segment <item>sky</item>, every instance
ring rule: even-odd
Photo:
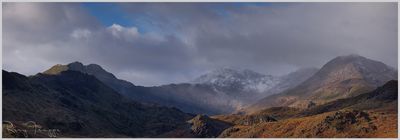
[[[27,75],[33,75],[46,70],[56,64],[66,64],[77,61],[87,64],[98,64],[121,79],[127,80],[136,85],[150,86],[186,82],[210,71],[223,67],[232,67],[253,70],[264,74],[283,75],[300,68],[311,67],[319,67],[337,56],[355,54],[383,62],[397,69],[397,3],[314,3],[305,3],[3,3],[2,12],[3,28],[3,45],[2,49],[3,69]]]

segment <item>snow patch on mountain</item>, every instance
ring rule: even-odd
[[[242,70],[241,69],[237,70],[235,70],[231,68],[222,68],[213,71],[207,74],[203,75],[199,77],[193,81],[191,82],[194,83],[212,85],[221,88],[225,88],[236,89],[251,92],[260,92],[258,93],[264,92],[268,90],[280,82],[280,78],[270,75],[266,75],[255,72],[251,70],[246,69]]]

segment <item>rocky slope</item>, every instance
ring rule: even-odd
[[[263,99],[246,109],[249,112],[253,112],[265,108],[276,106],[284,106],[306,108],[343,98],[353,97],[365,92],[370,91],[390,80],[397,79],[397,71],[381,62],[376,61],[357,55],[350,55],[348,56],[340,56],[330,61],[326,64],[316,73],[310,78],[299,85],[293,88],[286,90],[281,93],[270,96]]]
[[[222,121],[212,119],[205,115],[197,115],[197,116],[187,122],[191,124],[191,133],[196,136],[198,137],[209,138],[217,137],[219,134],[227,128],[231,126],[230,124]]]

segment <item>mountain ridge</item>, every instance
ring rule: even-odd
[[[276,106],[284,106],[306,108],[314,104],[320,104],[342,98],[344,98],[358,95],[359,93],[368,92],[390,80],[397,79],[397,71],[395,71],[383,63],[360,56],[356,55],[349,55],[347,56],[340,56],[331,60],[327,63],[317,72],[307,80],[293,88],[284,91],[280,93],[262,99],[248,108],[246,109],[251,112],[264,108]]]
[[[248,86],[254,84],[259,85],[274,83],[268,86],[268,88],[279,85],[271,81],[279,82],[279,78],[268,75],[261,74],[247,69],[241,70],[236,70],[228,68],[218,69],[214,71],[218,73],[207,77],[209,78],[217,77],[217,83],[202,81],[204,82],[199,81],[194,83],[180,83],[149,87],[137,86],[127,81],[119,79],[111,73],[106,71],[100,65],[95,64],[84,65],[78,61],[65,65],[58,64],[43,72],[42,74],[55,75],[67,70],[77,71],[88,74],[93,75],[100,80],[121,94],[139,102],[150,104],[156,104],[179,108],[187,112],[195,113],[214,114],[219,114],[233,112],[241,109],[258,99],[273,93],[275,91],[268,91],[264,87],[264,91],[260,92],[255,89],[260,86]],[[293,76],[297,78],[289,78],[283,80],[290,81],[284,86],[279,88],[284,89],[288,87],[293,86],[306,78],[298,78],[300,76]],[[306,77],[310,74],[297,73],[302,77]],[[201,79],[201,75],[197,80]],[[209,100],[206,102],[203,100]]]

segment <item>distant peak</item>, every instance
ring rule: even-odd
[[[233,67],[229,67],[225,66],[227,67],[223,67],[213,70],[213,72],[225,72],[229,71],[232,72],[237,70],[238,69]]]
[[[342,57],[363,57],[361,55],[355,54],[351,54],[347,55],[343,55]]]
[[[117,79],[113,74],[107,71],[100,66],[101,65],[93,64],[85,65],[80,62],[76,61],[65,65],[58,64],[43,72],[43,74],[53,75],[57,75],[65,71],[76,71],[84,73],[91,75],[93,75],[97,78],[103,81],[109,80],[112,79]]]
[[[345,60],[352,59],[366,59],[366,58],[357,54],[350,54],[348,55],[338,56],[337,59],[347,59]]]
[[[351,54],[349,55],[339,56],[333,59],[326,64],[326,65],[328,64],[333,65],[331,64],[335,65],[340,64],[359,63],[363,63],[369,61],[373,61],[375,60],[371,60],[365,57],[355,54]]]
[[[84,65],[80,62],[76,61],[68,64],[66,65],[68,66],[71,67],[69,66],[76,67],[83,67]]]
[[[100,65],[94,64],[90,64],[86,66],[90,67],[102,67]]]
[[[54,75],[56,75],[64,71],[68,70],[68,66],[67,65],[57,64],[53,66],[49,69],[43,72],[43,74]]]
[[[71,70],[75,71],[86,72],[88,68],[89,69],[99,71],[104,71],[101,66],[97,65],[98,64],[93,64],[85,65],[82,63],[78,61],[77,61],[70,63],[66,65],[58,64],[57,64],[53,66],[49,69],[43,72],[45,74],[55,75],[60,73],[64,71]]]
[[[84,65],[80,62],[78,61],[74,61],[76,62],[73,62],[67,65]]]
[[[225,66],[227,67],[222,67],[214,70],[212,71],[211,72],[211,73],[218,74],[234,73],[239,73],[244,74],[249,73],[247,74],[251,73],[255,73],[259,74],[258,73],[252,70],[248,69],[239,68],[230,66],[231,67]]]
[[[94,64],[90,64],[86,66],[88,69],[100,70],[104,70],[100,65]]]

